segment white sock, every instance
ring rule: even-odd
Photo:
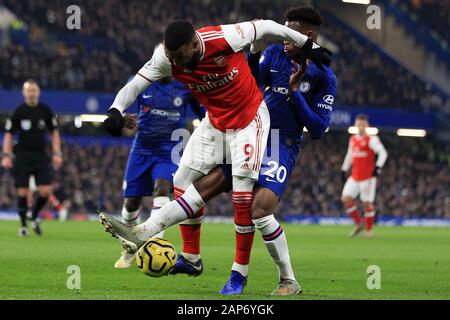
[[[293,270],[291,265],[287,240],[283,229],[274,217],[273,214],[265,217],[254,220],[253,221],[256,227],[261,233],[264,240],[264,243],[272,259],[278,268],[280,278],[287,279],[296,280]]]
[[[121,212],[122,220],[125,224],[135,225],[140,223],[140,218],[139,209],[135,211],[131,212],[128,211],[124,205]]]
[[[169,202],[170,202],[170,198],[168,197],[160,196],[162,197],[155,197],[153,200],[153,208],[150,215],[157,215],[159,211],[163,206]],[[155,237],[162,238],[164,237],[164,231],[162,231],[155,235]]]
[[[192,184],[179,199],[169,202],[161,208],[159,209],[158,214],[152,216],[145,222],[136,226],[135,230],[138,238],[145,241],[171,226],[185,220],[187,218],[191,218],[206,204]]]
[[[194,254],[186,253],[182,252],[182,256],[187,260],[190,262],[194,263],[198,261],[201,257],[200,254]]]
[[[245,277],[249,276],[248,275],[249,264],[245,265],[244,265],[234,262],[232,266],[232,271],[238,271],[239,273]]]

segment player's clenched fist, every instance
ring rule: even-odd
[[[110,109],[107,113],[107,119],[105,119],[104,124],[104,129],[110,133],[113,137],[118,137],[122,135],[122,129],[124,128],[125,124],[125,118],[124,118],[119,110],[112,108],[114,109]]]

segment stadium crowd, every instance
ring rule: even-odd
[[[437,146],[425,140],[403,139],[399,140],[388,135],[381,137],[389,153],[387,164],[380,178],[376,202],[380,215],[401,216],[450,218],[450,195],[447,190],[450,185],[450,146]],[[71,213],[94,213],[100,205],[111,212],[120,212],[123,200],[121,196],[123,174],[129,150],[127,145],[113,145],[103,148],[98,144],[83,146],[76,144],[64,145],[64,154],[65,164],[55,177],[56,196],[67,204]],[[305,138],[305,145],[277,212],[280,216],[293,215],[314,215],[343,216],[344,211],[339,200],[342,188],[340,169],[347,146],[347,135],[334,133],[329,135],[322,141],[316,142]],[[2,171],[0,178],[0,208],[5,209],[13,207],[16,202],[13,198],[14,185],[9,172]],[[230,195],[224,194],[210,202],[207,209],[209,215],[222,216],[230,216],[234,213]],[[144,205],[144,212],[150,212],[152,203],[148,199]]]
[[[121,1],[80,0],[75,3],[82,8],[82,23],[80,31],[68,31],[66,27],[66,9],[70,2],[43,0],[37,1],[27,0],[23,1],[3,0],[0,3],[9,8],[28,24],[31,45],[26,54],[23,44],[12,42],[0,51],[0,63],[3,67],[0,72],[0,87],[19,87],[23,81],[31,76],[37,79],[45,88],[112,92],[118,90],[128,78],[132,74],[150,57],[155,45],[160,41],[165,24],[172,19],[187,17],[197,25],[220,24],[253,19],[257,17],[270,18],[281,22],[286,3],[276,5],[271,1],[258,1],[256,8],[251,1],[241,0],[239,8],[234,8],[234,1],[216,1],[213,6],[210,0],[176,0],[172,1],[156,0],[149,3],[137,0]],[[361,40],[354,32],[330,17],[323,28],[323,34],[339,46],[339,52],[336,56],[333,68],[338,76],[338,104],[350,106],[369,106],[407,108],[411,110],[440,110],[450,113],[450,99],[432,89],[430,85],[424,82],[396,63],[387,59],[371,45]],[[34,37],[40,44],[44,38],[46,45],[33,46]],[[57,36],[70,32],[70,42],[64,37]],[[114,44],[112,50],[110,44],[111,39]],[[99,44],[87,48],[92,43]],[[41,68],[50,64],[51,68]]]
[[[438,33],[441,39],[446,39],[446,42],[448,42],[448,31],[450,28],[450,1],[422,0],[411,0],[405,1],[393,0],[389,0],[398,5],[405,5],[409,12],[415,15],[415,19],[419,20],[420,24],[427,25],[431,27],[436,33]]]

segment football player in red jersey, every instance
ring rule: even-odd
[[[368,119],[367,115],[361,114],[356,117],[355,125],[358,129],[358,134],[352,136],[349,141],[348,150],[341,169],[343,180],[345,180],[346,172],[352,167],[351,175],[345,183],[342,194],[342,201],[347,213],[351,216],[355,224],[354,230],[350,233],[350,237],[353,237],[360,233],[365,227],[367,237],[373,237],[372,228],[375,218],[375,209],[374,204],[377,182],[377,177],[381,172],[387,158],[387,152],[377,135],[368,135],[366,131],[369,125]],[[361,218],[356,200],[358,194],[364,208],[364,219]],[[376,154],[378,157],[375,162]]]
[[[330,65],[330,52],[299,32],[270,20],[259,20],[228,25],[212,26],[195,30],[192,24],[186,21],[173,21],[166,29],[164,35],[164,43],[155,50],[152,58],[125,87],[120,90],[108,114],[104,124],[105,129],[115,136],[119,136],[124,125],[123,111],[128,108],[140,93],[153,82],[163,77],[172,76],[184,84],[198,101],[204,105],[208,113],[190,139],[185,149],[173,181],[177,200],[169,203],[161,208],[158,215],[150,218],[142,224],[132,227],[122,224],[106,213],[100,213],[100,217],[108,232],[119,240],[127,252],[134,253],[146,240],[170,226],[188,219],[186,223],[192,226],[185,230],[199,236],[198,227],[205,202],[192,183],[207,174],[218,165],[223,164],[225,159],[231,159],[233,182],[233,201],[235,210],[236,254],[232,270],[245,278],[248,272],[249,242],[252,242],[255,229],[251,217],[251,205],[253,197],[253,187],[258,177],[270,127],[269,112],[247,62],[242,49],[267,36],[280,40],[284,40],[302,48],[305,57],[316,63],[319,68]],[[199,257],[185,257],[195,260]]]

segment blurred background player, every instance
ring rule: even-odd
[[[192,96],[185,86],[169,77],[154,82],[142,93],[137,98],[138,109],[137,130],[130,152],[126,169],[123,187],[124,203],[122,210],[122,221],[129,225],[135,225],[139,223],[140,212],[139,211],[143,197],[153,196],[153,208],[150,215],[157,214],[158,210],[164,205],[169,202],[173,187],[173,176],[179,166],[172,161],[171,152],[178,141],[172,141],[172,133],[177,129],[186,127],[186,111],[190,107],[199,118],[203,118],[204,114],[199,104]],[[124,252],[115,264],[115,268],[129,268],[134,261],[135,255]],[[163,237],[163,231],[156,236]],[[132,121],[129,116],[125,116],[128,121]]]
[[[264,97],[270,113],[271,125],[271,133],[275,130],[279,130],[279,140],[275,141],[269,136],[266,154],[274,155],[279,150],[278,159],[265,157],[263,161],[259,178],[255,185],[252,206],[252,218],[256,228],[260,231],[267,249],[279,272],[279,287],[273,291],[271,295],[295,295],[301,291],[292,268],[286,236],[282,227],[274,216],[275,211],[291,175],[300,152],[303,138],[303,128],[307,128],[313,140],[322,138],[330,123],[336,91],[336,78],[331,68],[323,68],[304,58],[302,49],[289,42],[283,44],[275,44],[268,47],[260,59],[260,43],[252,45],[249,60],[253,75],[264,89]],[[319,11],[310,6],[299,6],[288,9],[285,14],[288,27],[304,34],[316,42],[323,20]],[[183,248],[172,273],[186,273],[192,275],[200,275],[200,236],[195,233],[182,232]],[[222,170],[214,170],[212,174],[193,183],[204,199],[210,200],[227,188],[224,184],[231,179],[230,169],[224,166]],[[233,270],[230,278],[222,290],[221,294],[242,294],[248,276]],[[249,260],[252,242],[248,242],[244,258]],[[200,224],[189,226],[200,234]],[[292,74],[293,69],[297,71]]]
[[[34,175],[39,195],[32,209],[31,220],[33,229],[38,236],[42,234],[38,215],[52,193],[52,174],[51,163],[55,169],[59,169],[62,164],[61,141],[57,126],[56,116],[48,106],[40,102],[40,89],[38,83],[33,80],[28,80],[23,85],[22,91],[24,99],[24,103],[17,107],[12,116],[6,123],[3,145],[2,166],[6,169],[13,169],[18,198],[18,210],[21,226],[17,235],[24,237],[29,236],[26,214],[28,210],[27,199],[29,192],[29,181],[30,175]],[[47,152],[47,132],[51,132],[51,140],[52,154],[51,161]],[[18,134],[18,143],[13,147],[13,134]]]
[[[58,215],[59,221],[63,222],[67,220],[68,213],[67,204],[65,201],[61,202],[56,195],[56,193],[60,193],[60,185],[58,181],[53,181],[52,186],[52,193],[49,197],[48,200],[49,205],[55,209]],[[38,192],[38,186],[36,185],[36,181],[34,175],[31,175],[29,179],[29,190],[27,198],[27,204],[28,210],[26,215],[28,219],[32,219],[33,214],[32,209],[36,192]],[[61,194],[57,195],[61,197]]]
[[[381,172],[387,158],[387,152],[377,135],[369,135],[366,131],[369,126],[368,116],[360,113],[356,118],[355,123],[358,133],[350,138],[348,146],[348,150],[341,168],[343,181],[345,180],[346,173],[352,166],[352,173],[345,183],[342,193],[342,201],[347,213],[351,216],[355,224],[354,230],[350,233],[350,237],[353,237],[360,233],[365,227],[367,237],[373,237],[372,227],[374,223],[376,211],[374,205],[377,183],[377,177]],[[364,209],[364,219],[361,218],[356,200],[358,194]],[[379,157],[375,160],[376,154]]]

